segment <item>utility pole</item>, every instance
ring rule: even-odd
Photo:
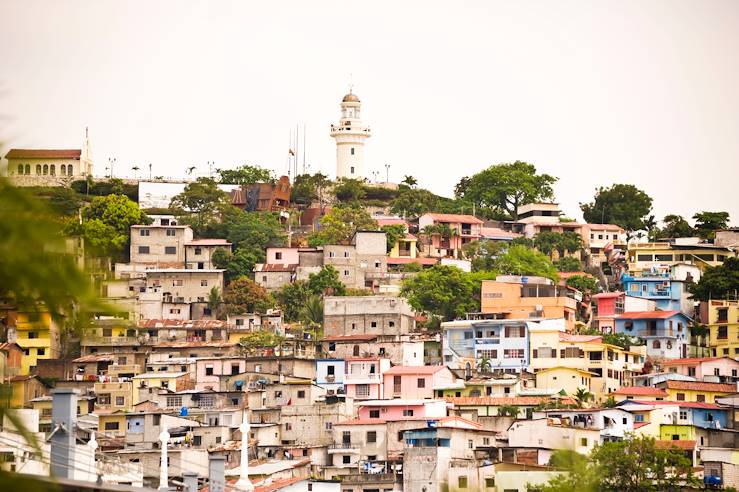
[[[386,173],[386,183],[389,183],[389,174],[390,164],[385,163]]]
[[[110,170],[110,176],[108,176],[112,179],[114,175],[114,166],[117,160],[116,158],[109,158]]]
[[[152,178],[152,163],[150,163],[148,164],[149,170],[149,179],[151,182]]]

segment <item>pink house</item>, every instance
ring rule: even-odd
[[[687,358],[667,360],[661,363],[664,371],[676,373],[687,376],[695,377],[699,381],[722,382],[735,382],[739,377],[739,362],[732,358],[728,357],[708,357],[704,358]]]
[[[471,215],[428,213],[418,217],[418,231],[425,256],[432,257],[449,257],[458,258],[462,246],[470,242],[480,240],[483,221]],[[449,233],[443,233],[434,227],[448,227]]]
[[[384,372],[385,394],[385,398],[424,399],[430,399],[434,398],[434,389],[438,387],[448,387],[456,379],[447,366],[396,366]]]
[[[346,396],[359,400],[380,399],[385,398],[384,393],[384,385],[383,374],[389,369],[391,364],[390,359],[375,357],[355,357],[346,359],[344,375],[344,384]]]
[[[605,292],[591,296],[595,305],[595,317],[598,329],[603,333],[615,333],[615,318],[625,312],[646,311],[652,311],[656,309],[656,302],[643,298],[630,296],[626,296],[625,292]]]
[[[416,418],[437,418],[446,417],[448,404],[445,400],[441,400],[393,399],[395,400],[383,400],[365,401],[357,403],[358,408],[357,413],[359,419],[381,419],[385,421],[404,420]]]
[[[266,251],[266,257],[265,264],[299,264],[299,248],[273,247],[269,247]]]
[[[222,376],[229,376],[246,372],[246,362],[244,358],[231,358],[225,357],[223,358],[200,358],[196,360],[196,382],[195,389],[202,390],[209,389],[220,390],[220,380]]]

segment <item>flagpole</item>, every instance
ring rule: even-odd
[[[303,160],[303,174],[306,174],[306,126],[304,123],[303,128],[303,154],[302,152]]]

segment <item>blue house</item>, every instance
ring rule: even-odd
[[[676,279],[669,271],[642,272],[638,275],[628,274],[624,274],[621,279],[625,292],[627,296],[644,298],[655,302],[657,309],[664,311],[676,310],[680,311],[684,309],[685,302],[688,297],[687,283],[685,281]]]
[[[453,369],[474,369],[479,361],[484,358],[490,362],[490,369],[499,369],[511,372],[519,372],[529,364],[529,322],[521,320],[459,320],[442,323],[443,339],[442,341],[444,364]]]
[[[316,385],[327,390],[327,394],[344,394],[344,386],[345,364],[344,359],[326,358],[328,359],[316,359]]]
[[[624,334],[645,340],[647,348],[647,355],[653,358],[666,358],[670,359],[687,357],[687,350],[690,339],[689,327],[690,319],[678,310],[664,311],[627,312],[615,317],[615,332]]]

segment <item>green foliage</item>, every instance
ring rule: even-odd
[[[399,240],[405,237],[406,232],[406,227],[401,224],[394,224],[390,225],[381,226],[381,230],[386,233],[387,245],[388,254]]]
[[[514,275],[537,276],[546,277],[556,282],[560,279],[557,270],[549,258],[540,252],[523,246],[515,245],[511,245],[506,252],[498,257],[495,262],[495,269],[501,274]]]
[[[223,297],[224,306],[227,313],[236,315],[240,314],[257,313],[264,313],[275,305],[274,300],[270,294],[261,286],[245,276],[231,282],[228,287]]]
[[[534,238],[534,246],[540,251],[548,256],[552,257],[553,252],[557,251],[560,258],[564,257],[568,253],[574,253],[580,250],[583,246],[582,238],[579,234],[570,231],[561,233],[545,231],[537,234]]]
[[[65,227],[65,232],[69,235],[84,236],[86,246],[97,254],[119,257],[123,254],[130,240],[130,226],[140,224],[147,224],[151,221],[139,208],[137,204],[123,195],[111,195],[95,197],[82,211],[82,223],[80,224],[76,218],[70,218]]]
[[[691,237],[695,234],[695,230],[690,225],[682,216],[671,214],[663,218],[664,227],[660,232],[660,236],[664,238]]]
[[[82,195],[99,196],[105,196],[113,194],[123,194],[133,201],[138,202],[138,185],[134,184],[125,184],[118,177],[103,181],[96,181],[90,177],[90,179],[73,181],[70,186],[73,190]]]
[[[696,231],[701,239],[714,239],[716,230],[726,229],[729,221],[729,212],[711,212],[703,211],[694,215],[693,218],[696,221],[695,226]]]
[[[618,404],[618,403],[613,396],[608,396],[608,398],[601,404],[605,408],[615,408]]]
[[[226,269],[233,255],[232,255],[231,251],[225,248],[219,247],[214,250],[211,257],[211,260],[214,266],[219,269]]]
[[[296,281],[296,282],[284,285],[280,290],[275,293],[275,297],[282,311],[285,321],[292,322],[299,321],[301,316],[301,310],[311,295],[307,281]]]
[[[409,175],[405,175],[403,180],[401,182],[411,188],[415,187],[417,185],[417,181],[413,176]]]
[[[228,283],[243,276],[250,276],[254,269],[255,264],[263,259],[263,253],[260,251],[251,250],[246,248],[238,248],[230,257],[225,269],[225,279]]]
[[[574,395],[572,396],[576,403],[578,408],[582,408],[586,404],[594,399],[594,395],[585,389],[583,388],[578,388]]]
[[[731,298],[736,299],[739,293],[739,258],[727,258],[722,265],[707,268],[698,283],[689,284],[689,289],[693,298],[702,301],[707,301],[711,299],[727,299]]]
[[[361,206],[345,205],[332,208],[328,213],[321,218],[319,230],[311,234],[308,238],[309,245],[313,247],[329,244],[340,244],[348,242],[357,230],[377,230],[378,226],[377,221],[372,218]]]
[[[631,436],[622,441],[604,443],[596,447],[588,457],[579,457],[572,451],[555,450],[549,464],[570,473],[560,475],[537,489],[542,492],[562,492],[574,490],[580,490],[588,492],[614,492],[621,491],[652,492],[687,489],[699,485],[692,472],[692,463],[679,448],[662,449],[657,447],[655,439],[647,436]]]
[[[471,264],[471,268],[473,272],[484,271],[490,271],[495,269],[498,256],[509,246],[505,243],[482,240],[480,241],[472,241],[462,246],[461,251],[464,259],[470,260]]]
[[[407,188],[400,191],[400,193],[390,204],[390,213],[404,217],[417,217],[433,210],[438,210],[439,198],[432,193],[424,189],[417,189]]]
[[[423,265],[416,261],[413,262],[405,264],[401,267],[401,271],[404,273],[412,273],[419,272],[423,270]]]
[[[63,187],[53,187],[48,196],[48,205],[51,210],[61,216],[72,216],[76,215],[84,203],[77,192],[69,188]]]
[[[412,307],[418,311],[429,313],[446,321],[463,316],[466,312],[475,311],[480,299],[473,297],[474,288],[472,279],[456,266],[436,265],[432,267],[424,270],[413,277],[405,280],[402,286],[401,294],[407,298]]]
[[[519,413],[519,406],[505,404],[498,407],[498,416],[505,417],[512,417],[517,418]]]
[[[279,346],[283,341],[282,337],[270,332],[264,331],[253,331],[255,332],[248,333],[241,337],[238,343],[244,355],[251,354],[258,349],[265,348],[273,348]]]
[[[265,251],[267,247],[280,247],[286,245],[286,235],[283,227],[279,220],[278,214],[270,212],[245,212],[231,206],[221,224],[209,233],[209,237],[226,237],[236,249],[244,249],[250,251],[260,261],[265,260]]]
[[[558,271],[563,272],[575,272],[582,271],[583,267],[581,261],[576,258],[567,256],[561,258],[554,263]]]
[[[357,179],[341,178],[334,187],[333,191],[337,199],[342,202],[357,202],[366,196],[366,190],[363,182]]]
[[[217,286],[213,286],[210,290],[208,295],[207,302],[209,308],[212,314],[216,319],[220,319],[220,310],[222,303],[221,291]]]
[[[505,163],[492,166],[470,177],[462,178],[455,188],[455,195],[472,203],[478,204],[481,208],[510,215],[514,220],[518,220],[518,208],[522,205],[543,200],[548,200],[554,198],[553,185],[558,179],[547,174],[538,174],[534,165],[519,160],[513,163]]]
[[[491,368],[491,359],[487,357],[482,357],[478,360],[477,364],[477,368],[479,371],[484,373],[489,371]]]
[[[232,208],[229,194],[219,189],[216,182],[209,178],[200,178],[195,182],[189,183],[181,193],[172,198],[170,207],[182,222],[191,226],[196,236],[208,237],[208,229],[221,221],[222,215],[227,211]]]
[[[323,197],[325,189],[330,185],[330,181],[327,176],[319,172],[312,175],[304,174],[296,177],[292,186],[291,197],[292,202],[304,205],[308,205],[315,200],[319,200]]]
[[[257,183],[275,183],[275,178],[272,171],[258,166],[244,165],[233,169],[217,169],[220,183],[225,184],[249,185]]]
[[[630,232],[645,228],[645,218],[652,208],[652,198],[631,184],[614,184],[610,188],[598,187],[593,202],[580,204],[584,219],[589,223],[608,223],[618,225]]]
[[[320,295],[313,294],[308,297],[300,309],[300,321],[307,327],[315,329],[321,327],[323,322],[323,300]]]
[[[566,285],[573,288],[578,290],[585,294],[593,293],[597,291],[598,285],[596,280],[590,276],[584,275],[575,275],[566,279]]]
[[[339,273],[332,265],[324,265],[319,272],[310,274],[307,285],[309,292],[314,295],[336,295],[341,296],[346,293],[346,287],[339,279]]]

